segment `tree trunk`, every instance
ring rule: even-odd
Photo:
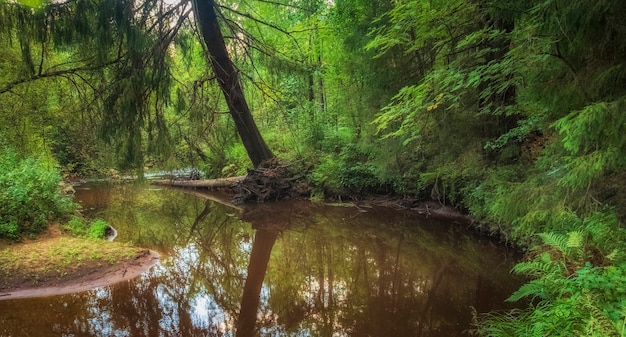
[[[318,84],[319,98],[318,96],[319,104],[319,110],[320,114],[324,114],[326,111],[325,91],[322,73],[321,74],[322,63],[321,56],[318,56],[317,63],[319,71],[318,78]]]
[[[262,137],[255,123],[245,98],[239,79],[238,73],[229,57],[217,17],[214,0],[194,0],[195,15],[204,41],[210,56],[210,61],[221,89],[225,97],[230,113],[234,120],[237,131],[255,168],[263,162],[273,158],[274,156]]]

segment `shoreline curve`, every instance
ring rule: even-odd
[[[53,284],[47,284],[37,285],[30,287],[7,289],[0,289],[0,301],[16,299],[20,299],[61,295],[86,291],[101,287],[108,286],[132,279],[141,275],[150,269],[160,261],[160,254],[152,250],[146,250],[146,253],[138,256],[134,259],[100,269],[91,271],[85,274],[59,281]]]

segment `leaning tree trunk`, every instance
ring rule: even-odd
[[[210,56],[210,61],[221,89],[225,97],[230,113],[234,120],[237,131],[255,168],[265,161],[273,158],[274,156],[262,137],[255,123],[245,98],[239,79],[238,73],[229,57],[217,17],[214,0],[194,0],[195,14],[203,38]]]

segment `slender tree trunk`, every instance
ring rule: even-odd
[[[315,103],[315,89],[314,74],[312,70],[307,74],[309,92],[308,93],[308,98],[311,105],[311,108],[309,113],[310,115],[310,121],[313,122],[315,121],[315,110],[313,107]]]
[[[263,162],[273,158],[274,156],[262,137],[255,123],[243,93],[238,74],[229,56],[220,27],[217,16],[214,0],[193,0],[196,18],[204,41],[210,56],[210,61],[221,89],[225,97],[230,113],[234,120],[237,131],[255,168]]]
[[[318,87],[319,95],[318,99],[319,103],[319,110],[321,114],[324,114],[326,110],[325,92],[324,83],[323,77],[321,71],[320,71],[318,75]],[[321,55],[320,57],[319,55],[317,60],[318,64],[318,69],[321,69],[322,65]]]

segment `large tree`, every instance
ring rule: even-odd
[[[210,62],[221,89],[224,95],[231,115],[248,154],[255,168],[263,162],[273,158],[273,154],[260,134],[246,101],[237,70],[230,59],[219,24],[214,0],[193,0],[197,22],[210,57]]]

